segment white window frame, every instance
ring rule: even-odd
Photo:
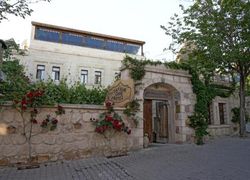
[[[61,80],[60,79],[60,67],[58,66],[52,66],[52,80],[57,81]]]
[[[101,85],[102,83],[102,73],[104,73],[100,70],[95,70],[94,73],[94,84],[97,85]]]
[[[39,64],[37,64],[36,73],[36,79],[39,80],[44,80],[45,78],[45,65]]]
[[[89,70],[85,69],[81,69],[80,78],[80,82],[83,84],[88,84],[89,72]]]

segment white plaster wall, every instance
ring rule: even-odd
[[[31,79],[32,81],[36,81],[36,73],[37,65],[45,65],[45,81],[51,76],[52,72],[52,66],[60,66],[60,79],[67,78],[67,82],[71,85],[80,80],[80,74],[82,68],[88,70],[88,81],[87,86],[92,87],[94,84],[94,73],[96,70],[102,72],[102,81],[101,85],[105,87],[109,85],[113,82],[115,77],[115,73],[118,72],[121,66],[121,62],[125,56],[125,53],[116,52],[91,48],[69,45],[57,43],[35,40],[33,36],[34,32],[34,27],[32,31],[30,46],[26,55],[19,57],[20,61],[25,67],[27,74]],[[142,56],[129,55],[138,58],[142,58]]]

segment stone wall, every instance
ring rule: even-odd
[[[233,135],[234,131],[236,134],[237,129],[234,129],[238,127],[232,124],[229,125],[210,125],[208,129],[209,135],[212,137],[222,136]]]
[[[38,133],[38,135],[34,136],[31,141],[32,147],[32,152],[33,160],[37,162],[42,162],[75,159],[101,155],[112,156],[120,155],[126,153],[128,150],[142,148],[143,144],[142,138],[140,135],[143,128],[140,122],[136,129],[134,122],[125,117],[122,112],[123,109],[115,109],[120,114],[121,114],[126,124],[132,129],[132,133],[128,135],[122,132],[118,132],[112,137],[110,141],[104,138],[104,136],[94,132],[94,127],[89,118],[98,118],[99,114],[106,110],[103,106],[89,105],[62,105],[65,109],[66,113],[58,118],[59,122],[57,127],[54,131],[42,132],[39,124],[34,125],[34,133]],[[22,133],[22,126],[20,114],[10,106],[2,106],[0,113],[0,165],[6,165],[21,162],[23,163],[27,161],[28,153],[28,145]],[[39,113],[37,118],[39,123],[46,118],[47,113],[53,116],[55,116],[54,112],[56,108],[43,107],[39,109]]]
[[[246,99],[246,111],[249,116],[250,116],[250,96],[247,96]]]
[[[139,100],[140,106],[140,110],[137,114],[138,116],[143,118],[143,109],[144,93],[146,88],[151,86],[155,84],[164,84],[170,87],[173,87],[171,91],[175,94],[172,100],[170,100],[169,115],[170,113],[168,129],[169,131],[169,136],[168,143],[175,143],[194,142],[194,131],[187,125],[188,117],[193,114],[194,107],[196,100],[196,95],[193,93],[191,81],[191,77],[187,71],[179,70],[168,69],[163,65],[153,66],[147,65],[145,68],[145,74],[144,78],[140,81],[135,82],[135,99]],[[121,79],[126,79],[130,78],[128,69],[122,68],[121,71]],[[141,135],[143,136],[143,130]]]

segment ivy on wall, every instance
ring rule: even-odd
[[[124,110],[123,109],[123,114],[124,114],[132,120],[133,120],[133,121],[135,125],[135,127],[137,127],[139,123],[139,119],[140,119],[137,115],[136,117],[136,113],[140,110],[140,105],[137,99],[135,99],[127,103]]]
[[[179,69],[188,71],[191,76],[191,82],[193,87],[193,91],[196,95],[196,102],[193,115],[189,117],[190,123],[189,121],[189,126],[195,130],[196,144],[203,144],[203,137],[209,134],[207,130],[208,126],[209,111],[208,106],[216,96],[228,97],[234,90],[234,88],[221,85],[209,84],[205,84],[205,82],[200,79],[199,75],[189,64],[184,62],[180,63],[172,62],[165,62],[145,60],[140,60],[127,56],[126,56],[122,62],[125,67],[130,70],[130,75],[132,79],[136,81],[140,80],[144,77],[145,73],[145,65],[165,65],[166,68],[175,69]]]

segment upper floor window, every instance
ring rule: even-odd
[[[60,78],[60,67],[54,66],[52,68],[52,80],[58,80],[59,82]]]
[[[101,78],[102,72],[100,71],[95,71],[95,79],[94,83],[97,84],[101,84]]]
[[[80,76],[81,80],[81,83],[86,84],[88,83],[88,70],[81,70],[81,78]]]
[[[139,44],[131,42],[131,43],[124,42],[123,40],[114,40],[113,38],[105,37],[101,38],[91,34],[91,33],[87,35],[76,32],[67,32],[67,31],[55,28],[43,27],[36,27],[35,30],[35,34],[34,38],[38,40],[60,43],[79,46],[99,49],[113,51],[117,52],[133,54],[138,54],[140,50],[142,54],[142,47],[143,43],[139,43]]]
[[[40,80],[44,80],[45,76],[45,66],[43,65],[37,65],[36,79]]]

